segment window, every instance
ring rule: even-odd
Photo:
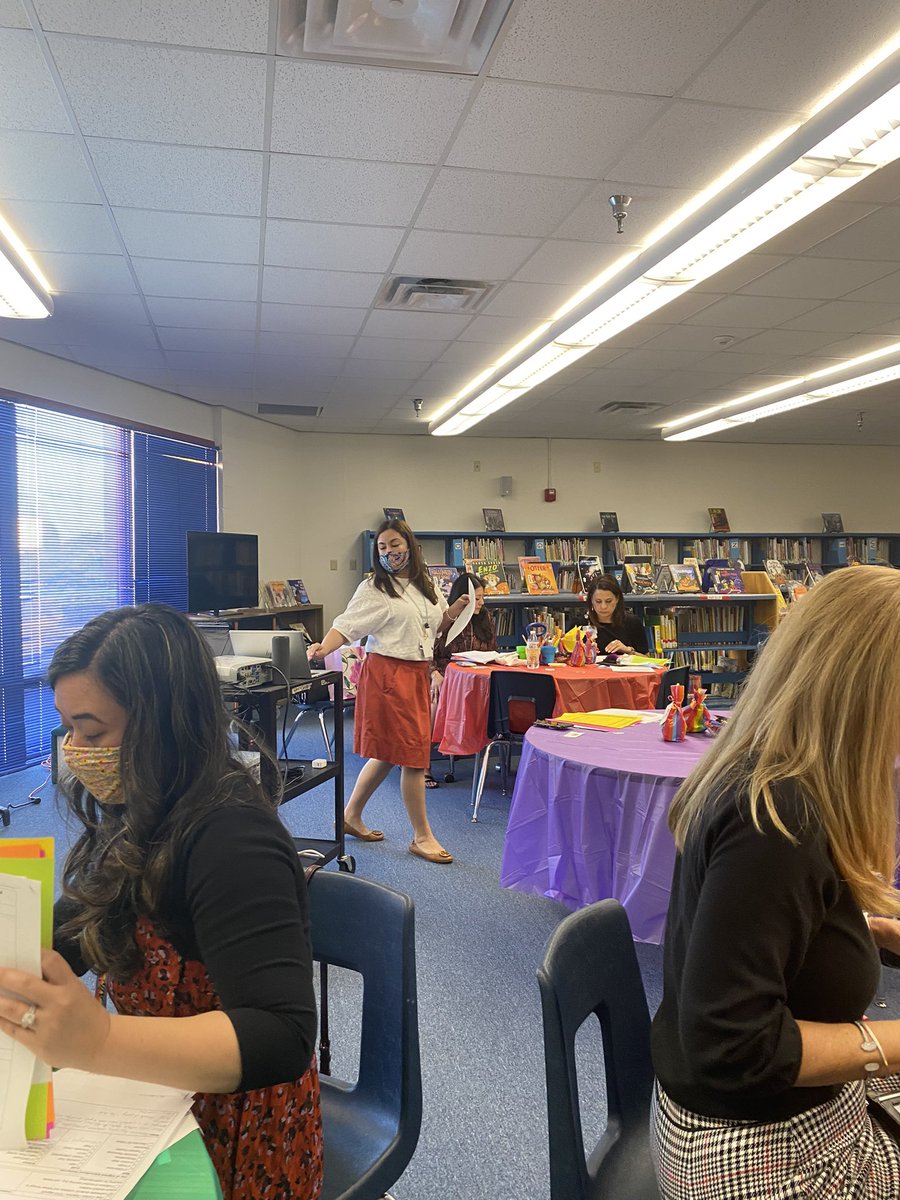
[[[35,763],[48,751],[51,730],[58,724],[51,691],[42,681],[56,646],[98,612],[117,606],[150,600],[186,607],[185,530],[217,528],[216,480],[217,450],[80,416],[0,399],[0,746],[0,774]]]

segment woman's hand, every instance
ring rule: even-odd
[[[900,920],[892,918],[869,916],[867,919],[874,942],[880,949],[884,949],[896,955],[900,955]]]
[[[0,1031],[30,1049],[39,1059],[54,1067],[74,1067],[91,1071],[101,1054],[109,1034],[111,1018],[106,1009],[96,1001],[57,952],[44,949],[41,959],[43,979],[11,968],[0,968],[0,987],[22,999],[0,994]],[[28,1029],[22,1026],[21,1021],[34,1005],[34,1022]]]
[[[307,645],[307,656],[308,660],[316,659],[320,659],[324,657],[322,653],[322,642],[315,642]]]
[[[436,670],[431,673],[431,684],[430,693],[432,703],[437,703],[443,681],[443,676]]]
[[[621,640],[615,639],[605,647],[605,653],[633,653],[633,648],[625,645]]]
[[[459,617],[469,604],[469,596],[466,594],[457,599],[452,605],[448,607],[447,613],[454,622]]]

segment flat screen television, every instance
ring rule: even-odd
[[[258,535],[252,534],[188,531],[187,538],[188,610],[193,613],[210,612],[257,607],[259,595],[258,552]]]

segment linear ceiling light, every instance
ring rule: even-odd
[[[4,219],[0,216],[0,318],[38,319],[53,315],[53,305],[49,285],[22,242]]]
[[[889,367],[789,397],[775,402],[667,435],[665,441],[686,441],[734,429],[740,426],[868,388],[877,386],[900,378],[900,363]]]
[[[508,355],[477,379],[488,386],[467,400],[475,389],[471,383],[433,418],[429,432],[439,435],[463,432],[454,416],[483,418],[510,401],[505,389],[516,388],[518,395],[570,365],[573,361],[654,312],[755,249],[900,156],[900,53],[897,49],[878,66],[708,200],[692,215],[639,254],[599,277],[593,290],[585,289],[576,307],[570,301],[549,326],[547,342],[537,350],[514,357]]]

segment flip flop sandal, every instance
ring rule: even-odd
[[[431,773],[426,771],[425,774],[425,787],[430,790],[437,788],[440,786],[439,782],[435,779]]]

